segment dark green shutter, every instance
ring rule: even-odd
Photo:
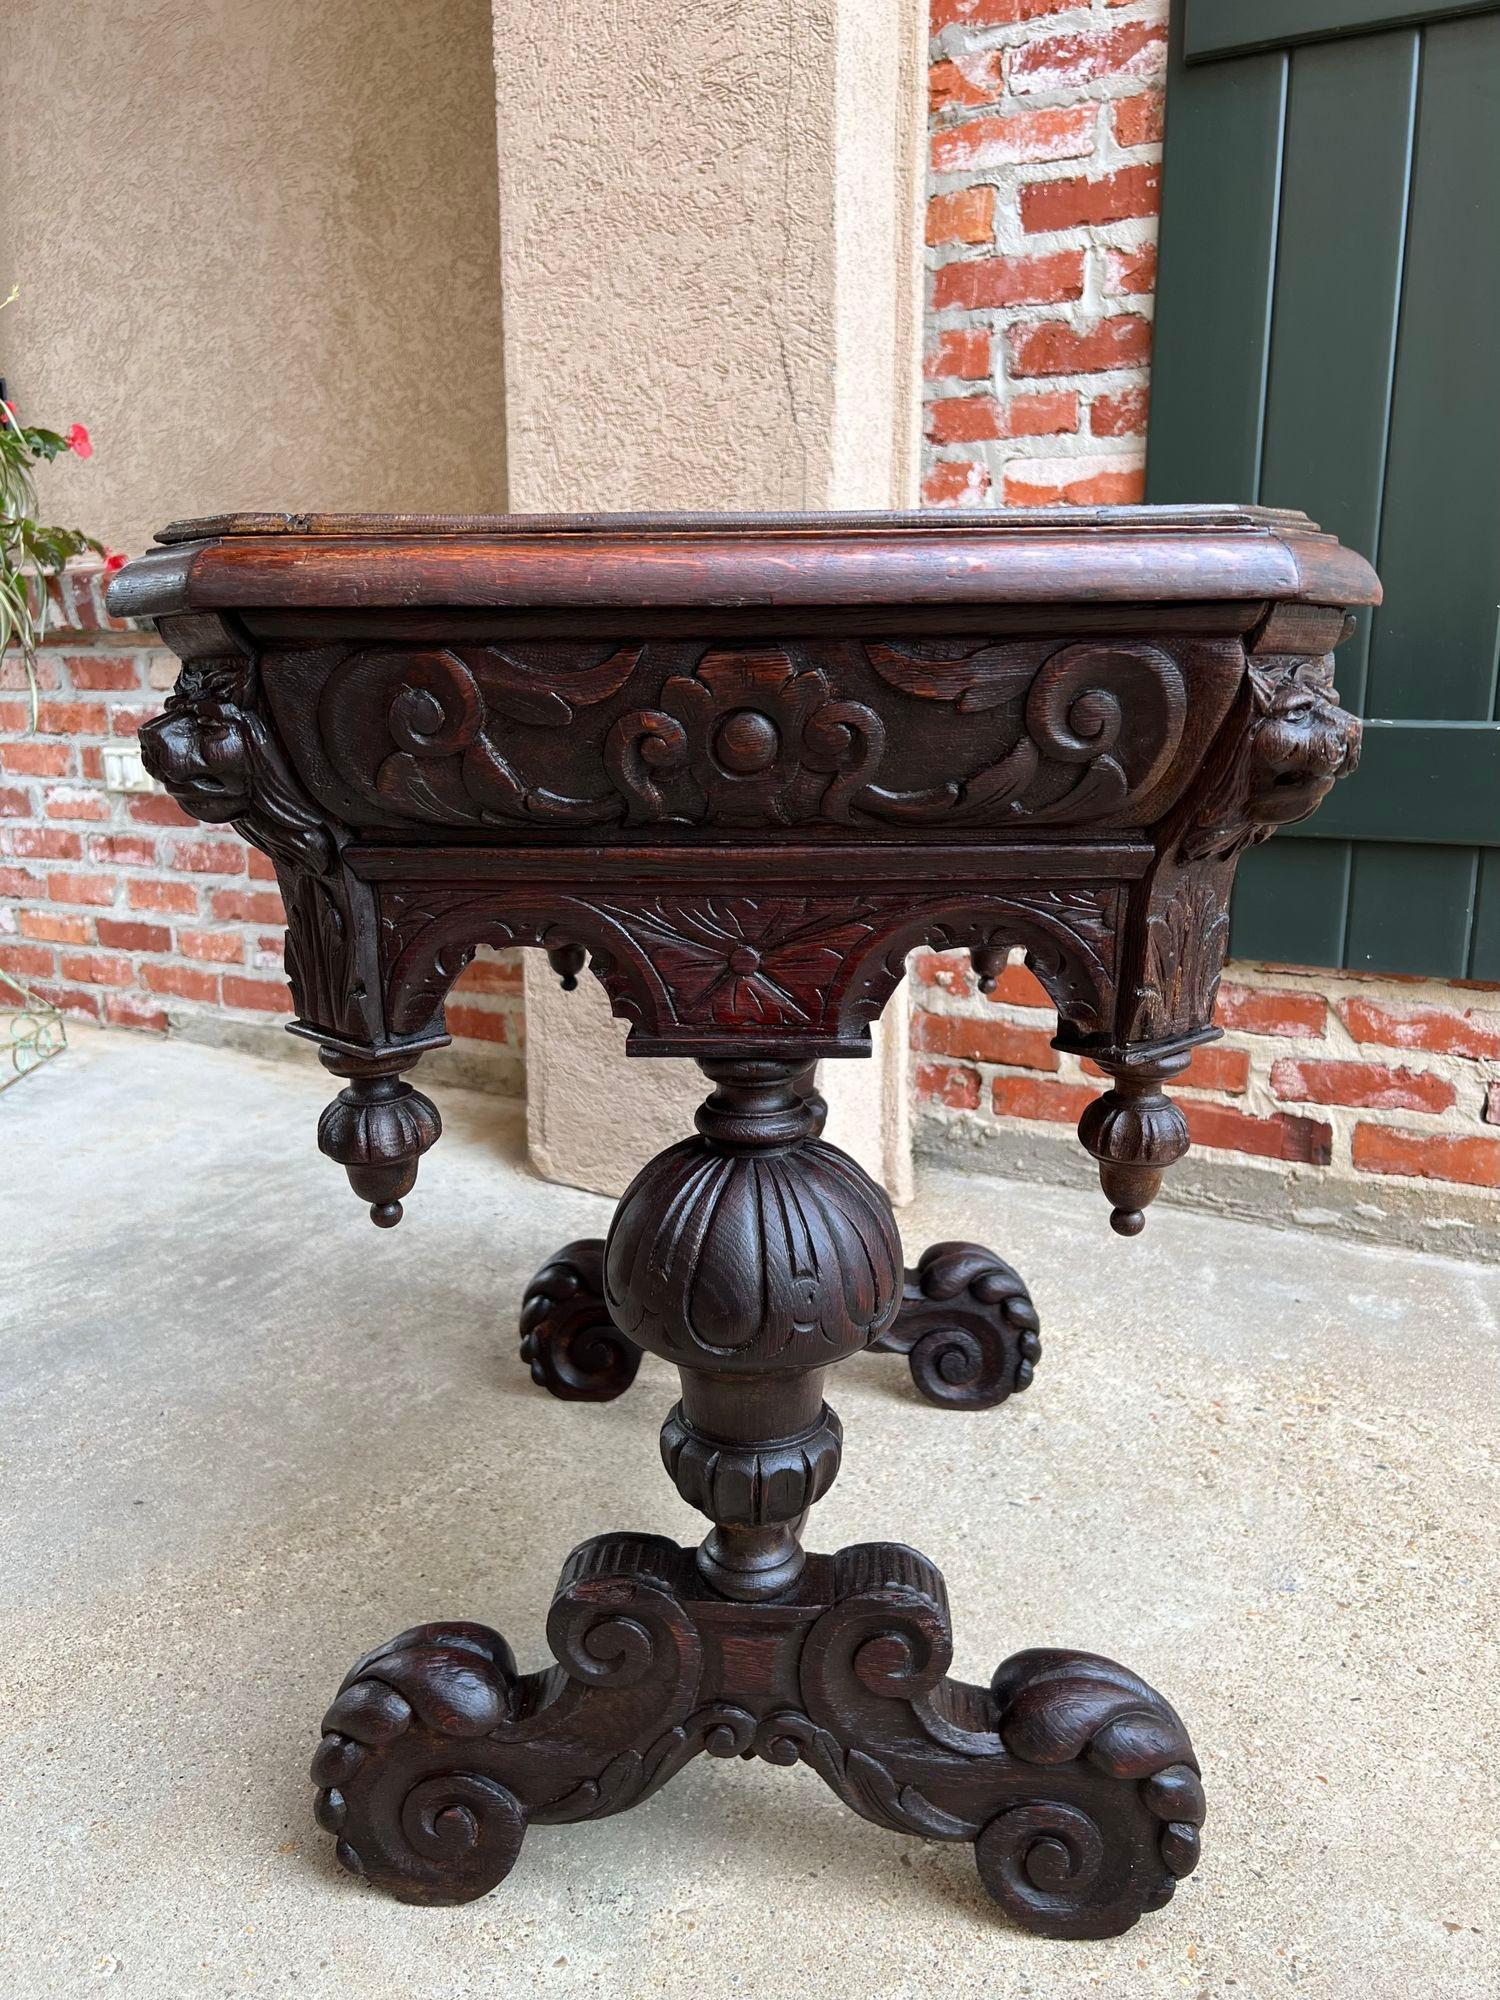
[[[1231,948],[1242,956],[1397,973],[1500,980],[1500,398],[1493,385],[1500,326],[1500,0],[1175,0],[1147,493],[1158,502],[1250,500],[1302,508],[1377,563],[1387,600],[1339,654],[1339,690],[1368,721],[1363,765],[1312,820],[1244,858]]]

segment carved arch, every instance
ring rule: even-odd
[[[1109,885],[947,894],[914,915],[910,893],[828,896],[787,893],[612,894],[516,886],[494,891],[391,887],[382,892],[382,956],[388,1031],[403,1038],[431,1031],[450,989],[479,947],[585,948],[617,1014],[655,1051],[703,1052],[732,1035],[790,1051],[808,1048],[857,1050],[905,974],[907,955],[923,945],[996,957],[1018,944],[1063,1018],[1083,1033],[1107,1033],[1114,1017],[1122,888]]]

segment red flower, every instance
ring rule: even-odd
[[[87,459],[92,455],[93,447],[88,431],[82,424],[74,423],[66,434],[66,444],[80,459]]]
[[[125,554],[111,550],[105,556],[103,566],[105,574],[111,574],[124,567],[128,559]]]

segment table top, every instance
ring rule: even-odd
[[[1295,603],[1346,608],[1379,602],[1379,586],[1368,564],[1298,512],[1247,507],[1194,506],[859,514],[382,515],[232,514],[174,523],[110,585],[110,608],[123,615],[152,617],[197,610],[402,609],[425,607],[705,607],[764,608],[1076,604]]]

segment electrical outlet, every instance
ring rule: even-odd
[[[106,790],[129,793],[148,793],[156,789],[153,780],[145,770],[138,745],[131,743],[105,746],[102,753],[104,782]]]

